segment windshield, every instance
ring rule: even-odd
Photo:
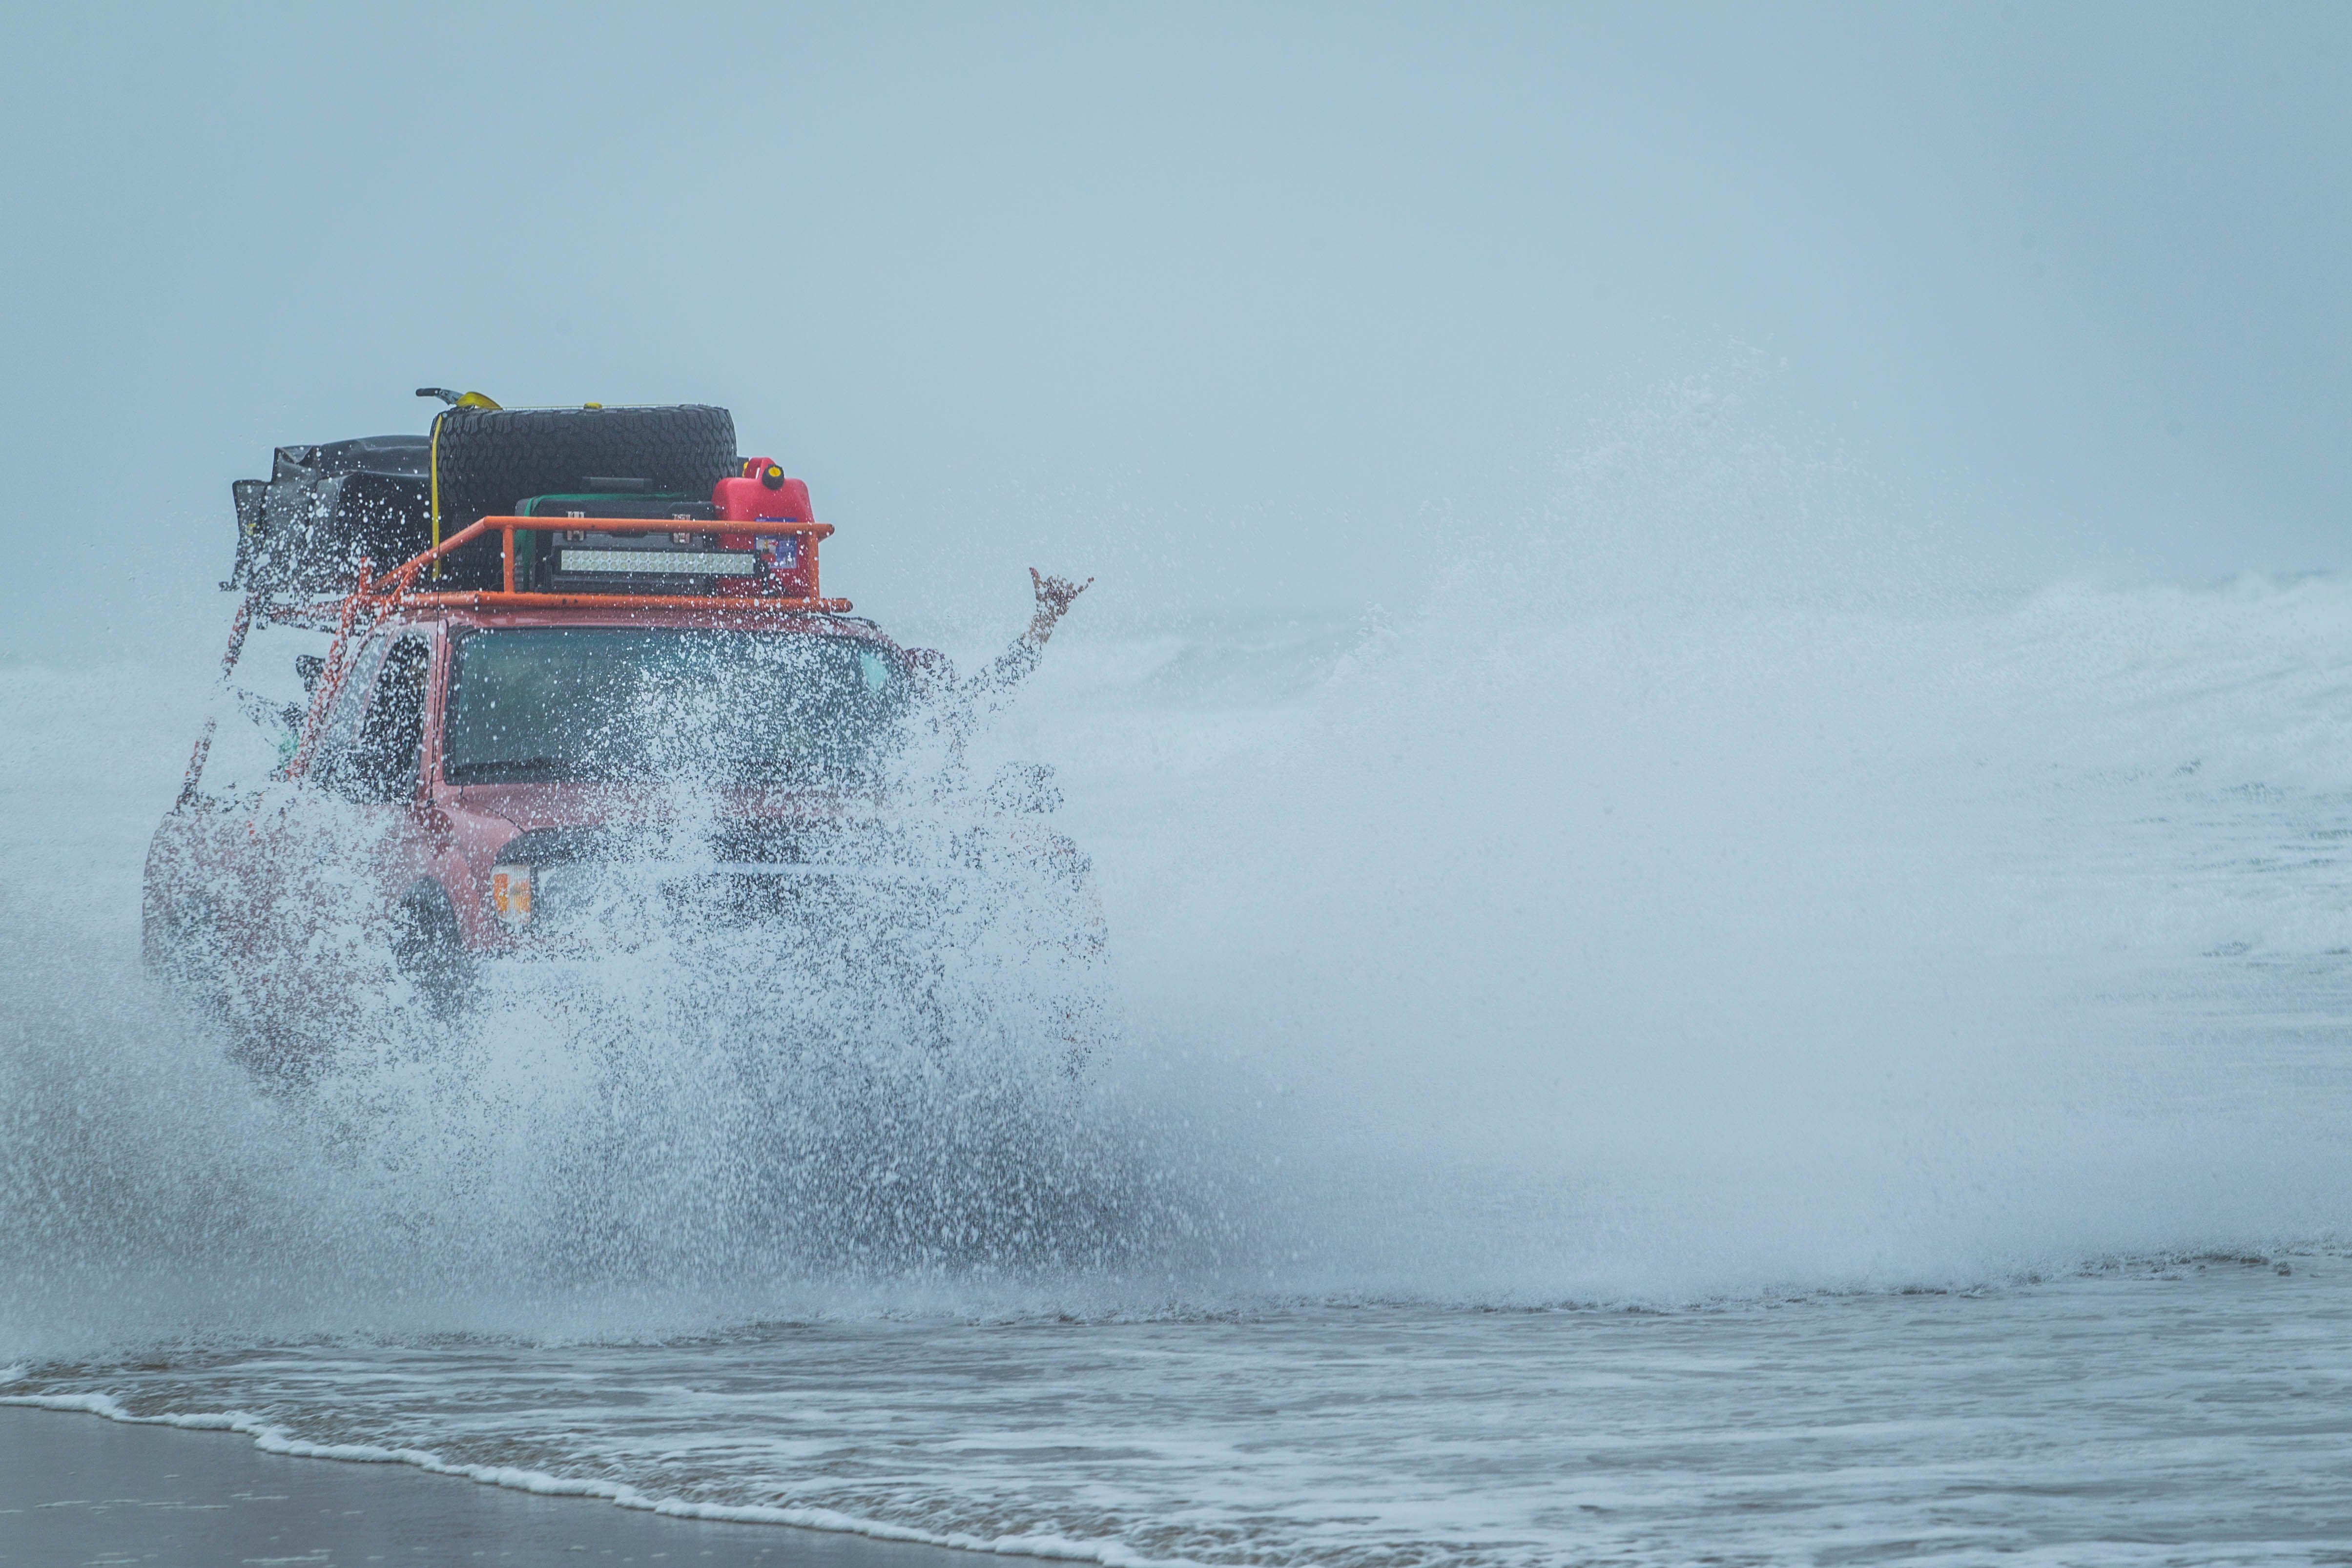
[[[579,627],[474,632],[457,642],[444,741],[444,774],[450,784],[676,777],[725,783],[854,784],[875,776],[894,746],[906,702],[906,676],[886,650],[851,638],[800,633]]]

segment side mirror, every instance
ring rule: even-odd
[[[1049,764],[1015,763],[1002,766],[985,793],[986,801],[995,809],[1008,813],[1047,814],[1056,810],[1063,801],[1062,794],[1055,783],[1055,770]]]

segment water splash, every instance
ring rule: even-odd
[[[1643,1300],[2001,1279],[2119,1254],[2269,1246],[2335,1234],[2347,1215],[2347,1085],[2328,1032],[2351,975],[2341,846],[2352,833],[2340,705],[2352,647],[2352,587],[2326,579],[2189,589],[2071,586],[2003,599],[1929,584],[1897,560],[1815,591],[1820,555],[1768,543],[1864,510],[1828,465],[1787,461],[1734,418],[1675,419],[1606,456],[1619,503],[1580,470],[1599,552],[1494,539],[1414,616],[1332,626],[1070,628],[1035,687],[972,761],[1045,755],[1062,766],[1066,828],[1092,850],[1111,920],[1122,1041],[1073,1084],[1004,1041],[942,1060],[850,973],[747,1018],[733,978],[647,952],[589,1000],[492,996],[457,1037],[366,1032],[331,1080],[288,1096],[226,1064],[219,1030],[146,986],[131,949],[139,841],[176,781],[178,697],[139,670],[13,673],[5,722],[35,763],[12,773],[0,1079],[0,1349],[201,1331],[266,1336],[352,1329],[648,1332],[803,1313],[1213,1310],[1264,1300]],[[1722,556],[1696,531],[1747,471],[1768,542]]]

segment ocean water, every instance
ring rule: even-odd
[[[1042,1088],[972,1041],[965,1062],[913,1058],[846,993],[808,997],[779,969],[772,1010],[709,1025],[710,958],[682,942],[558,1008],[520,991],[453,1031],[362,1030],[320,1084],[272,1091],[226,1059],[218,1028],[147,984],[136,959],[139,861],[207,699],[200,659],[0,672],[0,1398],[248,1430],[270,1444],[658,1506],[1125,1563],[2339,1560],[2352,1546],[2345,1384],[2352,1373],[2352,1086],[2343,1026],[2351,980],[2352,584],[2332,578],[1930,594],[1716,581],[1629,597],[1538,553],[1473,563],[1407,615],[1153,626],[1079,613],[974,761],[1050,760],[1067,796],[1057,823],[1092,853],[1112,934],[1118,1035],[1078,1083]]]

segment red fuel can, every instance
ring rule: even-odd
[[[714,487],[711,500],[723,520],[733,521],[814,521],[806,483],[785,476],[781,468],[766,458],[746,459],[744,476],[721,479]]]
[[[786,477],[779,465],[763,458],[745,460],[741,476],[719,480],[714,486],[711,499],[723,521],[746,524],[772,521],[813,521],[813,510],[805,482]],[[803,598],[814,595],[816,540],[796,533],[762,533],[754,527],[721,532],[722,548],[751,548],[768,565],[768,574],[755,590],[765,595]]]

